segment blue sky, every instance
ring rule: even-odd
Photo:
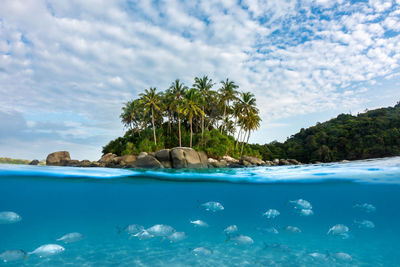
[[[0,8],[0,156],[44,159],[48,153],[59,150],[70,150],[72,158],[93,160],[100,158],[102,146],[115,137],[122,135],[123,129],[119,119],[120,109],[124,102],[137,97],[144,88],[155,87],[165,90],[177,77],[190,86],[195,76],[208,75],[217,82],[228,77],[236,82],[242,90],[254,92],[263,119],[261,127],[249,141],[263,144],[276,140],[283,141],[303,127],[308,127],[343,113],[356,114],[367,109],[393,105],[400,100],[400,0],[373,0],[365,1],[319,0],[290,1],[286,0],[198,1],[124,1],[94,0],[76,1],[2,0]]]

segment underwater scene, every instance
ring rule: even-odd
[[[400,266],[400,157],[373,160],[296,166],[264,167],[232,169],[184,170],[148,170],[36,166],[0,164],[0,266],[245,266]]]

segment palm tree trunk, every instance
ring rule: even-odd
[[[224,111],[223,118],[224,122],[221,124],[221,128],[220,132],[222,135],[223,127],[224,129],[224,124],[223,123],[225,122],[226,112],[226,104],[224,104]]]
[[[205,117],[204,112],[204,107],[203,105],[202,110],[203,113],[201,119],[202,119],[201,123],[202,131],[202,144],[204,147],[204,115]]]
[[[246,135],[246,131],[245,134],[244,134],[241,148],[241,156],[243,154],[244,142]]]
[[[190,135],[190,149],[192,146],[192,138],[193,134],[192,125],[192,120],[191,118],[189,124],[190,122],[190,132],[191,130]]]
[[[152,111],[152,123],[153,129],[154,141],[155,145],[157,145],[156,134],[155,129],[154,114],[153,107],[151,111]]]
[[[181,138],[181,120],[179,116],[179,113],[178,116],[178,125],[179,131],[178,129],[179,133],[179,147],[182,147]]]
[[[250,130],[249,130],[246,143],[246,147],[248,145],[249,139],[251,132]]]
[[[168,124],[169,134],[170,136],[172,131],[171,128],[171,115],[169,111],[168,113]]]
[[[242,127],[240,127],[240,130],[239,130],[237,139],[235,144],[235,148],[236,150],[240,137],[241,137]]]

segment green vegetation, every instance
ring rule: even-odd
[[[211,157],[219,158],[225,155],[229,155],[239,158],[241,154],[259,156],[258,151],[251,148],[248,143],[251,132],[259,128],[261,119],[258,114],[255,96],[248,92],[239,92],[236,83],[228,79],[220,82],[221,86],[218,90],[212,90],[217,85],[207,76],[195,77],[193,85],[190,89],[177,79],[171,85],[167,90],[158,93],[156,88],[146,89],[144,93],[140,94],[140,98],[129,101],[122,107],[121,120],[127,130],[124,136],[111,141],[103,148],[103,153],[114,153],[118,155],[137,154],[143,151],[151,152],[164,148],[170,148],[178,146],[189,146],[204,151]]]
[[[14,159],[5,157],[0,157],[0,163],[11,164],[28,164],[31,162],[28,160],[18,159]]]
[[[274,142],[263,145],[251,145],[251,148],[259,152],[264,160],[271,160],[275,158],[293,158],[305,163],[318,161],[325,162],[338,161],[346,159],[350,160],[375,158],[400,155],[400,102],[393,107],[382,108],[369,111],[353,116],[349,114],[341,114],[335,118],[323,123],[318,123],[314,126],[306,129],[302,129],[296,134],[287,139],[284,143]]]

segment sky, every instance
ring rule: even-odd
[[[145,88],[154,87],[164,91],[177,77],[190,87],[195,76],[209,75],[216,84],[214,89],[219,89],[219,82],[228,78],[236,82],[241,90],[255,93],[262,120],[260,129],[251,135],[250,142],[264,144],[274,140],[283,141],[300,130],[335,117],[341,113],[357,114],[367,109],[392,106],[400,100],[400,0],[347,1],[343,0],[298,0],[186,1],[168,0],[164,1],[76,0],[1,0],[0,9],[0,157],[43,159],[52,151],[69,150],[72,158],[96,160],[101,156],[101,150],[110,140],[122,135],[124,130],[119,118],[123,103],[137,97]]]

